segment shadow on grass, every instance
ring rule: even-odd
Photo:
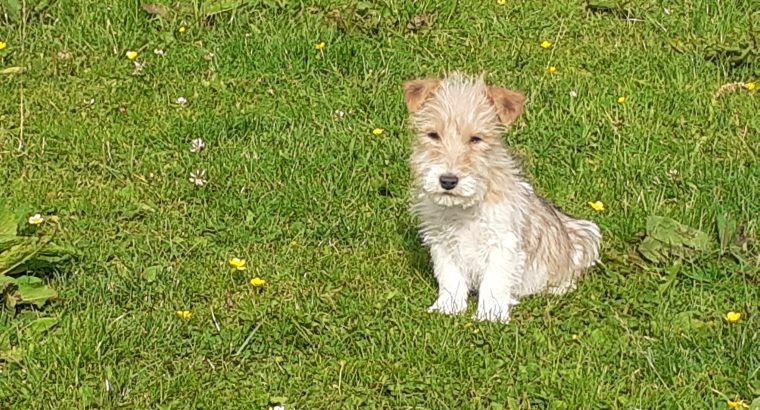
[[[402,218],[397,225],[398,234],[402,237],[404,249],[410,266],[413,270],[416,276],[425,280],[433,287],[437,286],[433,273],[433,266],[430,258],[429,251],[423,244],[416,227],[408,218]]]

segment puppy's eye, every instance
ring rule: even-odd
[[[427,133],[427,135],[430,139],[435,140],[440,140],[440,136],[438,133],[434,132],[429,132],[431,133]]]
[[[469,142],[475,144],[483,141],[482,137],[475,135],[470,138]]]

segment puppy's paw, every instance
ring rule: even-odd
[[[435,312],[451,315],[455,315],[463,313],[467,308],[467,300],[457,300],[450,297],[439,297],[434,304],[430,306],[426,311],[430,313]]]
[[[478,308],[474,319],[480,321],[487,321],[507,324],[510,320],[510,303],[506,302],[501,303],[494,299],[479,300]]]

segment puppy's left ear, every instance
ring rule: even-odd
[[[503,88],[494,86],[490,86],[487,93],[495,107],[500,121],[505,125],[509,125],[515,121],[523,112],[525,97],[521,93]]]

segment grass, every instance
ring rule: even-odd
[[[306,2],[257,1],[209,20],[191,9],[170,22],[147,16],[136,2],[57,2],[23,24],[0,24],[0,40],[7,43],[0,67],[27,66],[24,75],[0,75],[0,198],[61,219],[65,239],[83,253],[78,261],[45,278],[60,291],[60,298],[41,311],[0,311],[0,358],[14,348],[18,360],[0,362],[0,408],[263,408],[281,401],[298,409],[365,408],[581,409],[726,408],[726,399],[750,402],[760,395],[760,291],[757,253],[742,264],[712,252],[685,263],[667,287],[671,264],[645,264],[634,250],[648,215],[665,215],[716,236],[715,217],[728,212],[756,237],[760,212],[760,94],[740,88],[713,98],[723,83],[758,80],[758,67],[704,59],[710,49],[751,43],[750,16],[760,25],[760,16],[749,0],[726,2],[687,0],[633,2],[629,12],[584,9],[584,1],[430,2],[383,1],[364,3],[313,0]],[[529,99],[521,125],[505,137],[524,163],[537,190],[572,214],[597,220],[604,232],[604,261],[574,293],[562,298],[534,297],[518,305],[508,326],[424,313],[437,291],[408,210],[408,132],[400,82],[453,69],[489,73],[489,81],[525,92]],[[42,337],[31,337],[27,323],[39,316],[58,317],[59,325]],[[200,189],[188,181],[190,171],[206,169],[208,184]],[[136,50],[145,68],[135,76],[125,51]],[[247,258],[249,269],[236,273],[226,264],[231,257]],[[425,11],[428,25],[410,33],[406,24]],[[745,313],[738,325],[728,325],[721,318],[730,309]],[[195,155],[188,149],[193,138],[204,138],[207,149]],[[255,275],[268,281],[262,294],[247,283]],[[603,200],[608,210],[595,214],[586,202]],[[185,322],[174,315],[176,310],[191,310],[194,316]],[[547,51],[538,46],[544,39],[554,43]]]

